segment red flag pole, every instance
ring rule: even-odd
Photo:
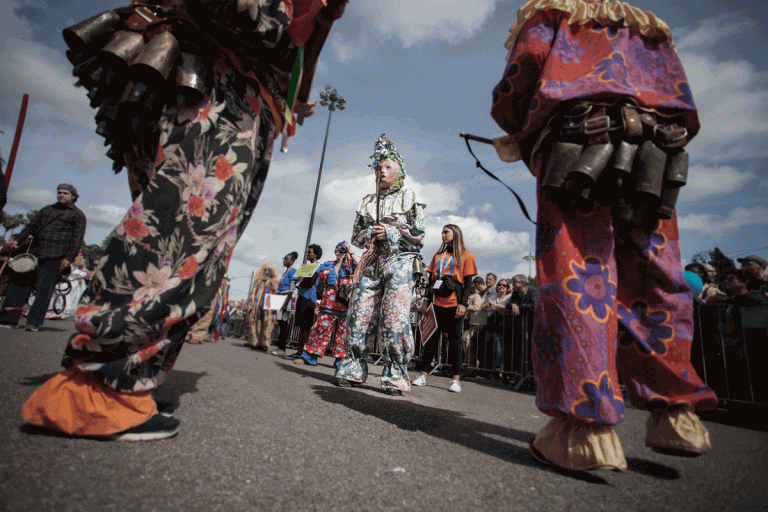
[[[21,108],[18,119],[15,135],[6,170],[5,177],[7,186],[9,185],[21,136],[26,114],[29,98],[29,94],[25,93],[23,96]]]

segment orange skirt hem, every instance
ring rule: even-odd
[[[90,374],[72,367],[54,376],[36,390],[25,403],[22,408],[22,416],[27,423],[72,435],[87,436],[106,436],[127,430],[143,423],[158,413],[156,404],[149,391],[134,393],[121,393],[110,388]]]

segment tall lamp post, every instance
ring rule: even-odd
[[[529,253],[529,254],[523,257],[523,259],[529,262],[529,271],[528,276],[530,280],[531,277],[531,270],[532,262],[535,258],[535,255]]]
[[[320,105],[328,107],[329,113],[319,169],[308,231],[303,260],[304,265],[307,260],[306,254],[310,244],[320,183],[322,172],[332,112],[337,109],[342,111],[345,107],[345,101],[341,95],[335,89],[331,89],[331,85],[326,85],[325,89],[320,92]]]

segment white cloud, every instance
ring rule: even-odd
[[[112,161],[106,156],[105,152],[107,148],[105,148],[100,137],[93,136],[84,144],[78,148],[71,161],[71,167],[76,171],[83,174],[87,174],[97,171],[104,171],[112,167]]]
[[[368,47],[367,34],[361,33],[358,40],[349,40],[339,33],[335,31],[330,39],[329,43],[330,49],[338,62],[347,63],[354,61],[359,61],[363,59],[366,53]]]
[[[479,259],[518,261],[531,250],[529,233],[523,232],[500,231],[489,221],[471,216],[467,217],[451,215],[443,216],[430,216],[427,223],[426,243],[423,253],[425,257],[429,257],[437,251],[440,245],[442,227],[447,224],[456,224],[461,228],[467,248]]]
[[[56,202],[56,192],[50,188],[48,189],[27,189],[11,190],[8,198],[10,203],[27,209],[39,209],[45,206]]]
[[[688,230],[708,235],[713,239],[718,239],[735,231],[746,226],[758,224],[763,225],[768,224],[768,208],[759,206],[748,208],[739,207],[734,209],[725,216],[707,213],[687,215],[679,219],[678,225],[681,230]]]
[[[713,51],[716,45],[724,45],[728,36],[751,27],[749,20],[727,16],[703,21],[696,29],[682,30],[683,36],[678,39],[677,46],[681,60],[686,71],[702,124],[701,131],[688,147],[694,158],[720,162],[751,158],[767,158],[768,154],[765,142],[768,131],[768,92],[765,88],[765,73],[758,72],[753,64],[735,56],[726,61],[716,57]]]
[[[97,226],[113,228],[121,221],[127,210],[125,206],[114,205],[110,204],[102,204],[98,205],[89,205],[82,208],[86,216],[88,226]]]
[[[362,14],[363,19],[372,20],[372,30],[379,36],[393,38],[406,48],[434,39],[456,44],[472,37],[492,14],[498,0],[477,0],[470,2],[462,0],[371,0],[354,4]]]
[[[23,93],[28,93],[30,97],[29,116],[40,123],[53,122],[78,125],[82,127],[92,128],[92,110],[89,106],[85,92],[72,86],[76,79],[71,75],[71,66],[63,55],[57,51],[32,41],[15,38],[5,38],[0,53],[0,75],[4,76],[0,84],[0,109],[2,122],[11,123],[16,118]]]
[[[690,165],[687,183],[681,193],[681,200],[689,202],[712,196],[720,196],[741,190],[748,183],[756,177],[753,171],[741,171],[735,167],[726,165],[715,167],[710,167],[699,164]]]

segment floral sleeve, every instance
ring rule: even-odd
[[[422,249],[425,230],[424,223],[423,205],[419,203],[415,203],[411,209],[406,214],[406,220],[403,224],[398,226],[388,225],[385,226],[390,253],[409,252],[418,252]]]
[[[363,215],[357,213],[353,227],[352,240],[352,244],[359,248],[367,248],[371,239],[371,227]]]

